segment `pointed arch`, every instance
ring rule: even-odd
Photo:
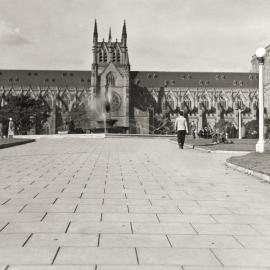
[[[109,86],[115,86],[115,78],[113,74],[111,73],[113,72],[109,72],[106,76],[106,85]]]
[[[174,110],[176,103],[175,97],[174,96],[172,92],[170,91],[166,96],[166,105],[168,106],[170,110]]]
[[[181,107],[185,107],[189,110],[193,110],[192,109],[194,106],[194,98],[192,96],[191,92],[188,90],[187,90],[182,97],[182,104],[183,106]]]
[[[210,109],[210,105],[211,107],[209,96],[205,94],[204,93],[201,97],[200,103],[207,109]]]
[[[121,55],[119,50],[117,48],[116,53],[116,62],[119,63],[121,62]]]
[[[107,63],[108,57],[108,55],[105,49],[103,52],[103,62],[106,63]]]
[[[99,53],[99,63],[102,63],[103,61],[103,52],[100,48],[98,55]]]
[[[115,62],[116,62],[116,51],[117,50],[113,49],[112,54],[112,61]]]
[[[102,63],[107,63],[108,61],[109,52],[107,47],[105,43],[106,42],[103,42],[100,47],[99,52],[99,62]]]

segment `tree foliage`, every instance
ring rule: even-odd
[[[30,129],[35,128],[37,134],[42,133],[43,126],[49,117],[50,111],[49,107],[44,100],[40,97],[36,99],[28,95],[22,95],[18,96],[10,96],[5,99],[5,104],[0,109],[0,122],[2,122],[4,127],[4,134],[7,134],[8,124],[10,116],[13,119],[15,128],[15,134],[26,134]]]

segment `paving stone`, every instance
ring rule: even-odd
[[[270,235],[269,237],[261,236],[236,236],[237,240],[246,248],[261,248],[270,249]]]
[[[90,266],[92,265],[83,266],[85,265],[33,265],[12,265],[7,269],[12,270],[95,270],[95,266],[94,265]]]
[[[66,199],[70,198],[79,199],[80,195],[75,195],[74,193],[71,197],[70,194],[65,196],[61,195],[61,193],[57,192],[48,192],[46,193],[42,193],[38,194],[38,197],[43,199],[44,198],[50,198],[54,199],[59,198],[68,198]]]
[[[167,195],[164,191],[164,194],[127,194],[127,198],[130,199],[169,199],[168,193]]]
[[[223,264],[224,266],[251,267],[269,267],[270,265],[270,250],[262,249],[255,249],[257,250],[251,249],[213,249],[213,251],[219,259]]]
[[[6,226],[8,222],[6,220],[4,221],[0,221],[0,233],[2,231],[5,226]]]
[[[101,214],[97,213],[48,213],[44,219],[44,221],[49,222],[67,222],[71,221],[84,222],[91,221],[95,222],[99,222],[101,218]]]
[[[0,247],[19,247],[23,245],[23,244],[29,236],[30,235],[29,233],[19,234],[7,234],[1,233],[0,236]]]
[[[142,234],[196,234],[195,230],[194,230],[190,224],[180,223],[132,223],[133,232],[135,233]]]
[[[68,222],[24,222],[18,223],[12,222],[1,232],[6,233],[28,233],[43,232],[54,233],[65,232],[66,229],[68,225]]]
[[[209,250],[205,249],[189,249],[167,248],[139,248],[137,249],[139,261],[140,264],[161,265],[198,265],[203,266],[220,265],[220,264],[213,254]]]
[[[255,267],[257,268],[251,267],[223,267],[225,266],[221,267],[213,267],[205,266],[207,267],[201,266],[184,266],[183,269],[186,270],[267,270],[269,269],[262,267],[264,268],[258,267],[260,268]]]
[[[167,222],[165,223],[171,222],[176,223],[174,222],[185,223],[195,222],[198,223],[216,223],[216,222],[211,215],[192,215],[184,214],[178,213],[180,214],[158,214],[158,219],[159,217],[160,222]]]
[[[63,247],[64,246],[87,246],[91,247],[93,246],[97,246],[98,242],[98,235],[96,234],[64,234],[45,233],[47,234],[41,233],[35,233],[30,239],[27,244],[28,247],[49,246]],[[1,240],[1,236],[0,234],[0,238]]]
[[[239,208],[240,209],[235,208],[231,210],[234,214],[243,215],[270,215],[270,209],[268,208]]]
[[[22,209],[24,205],[23,204],[19,205],[15,204],[17,205],[0,205],[0,211],[1,215],[3,213],[17,213]]]
[[[236,215],[212,215],[215,220],[219,223],[225,223],[234,224],[232,223],[241,224],[270,224],[270,219],[268,219],[264,216],[254,216]]]
[[[184,206],[180,207],[180,211],[181,210],[183,214],[217,214],[231,214],[232,212],[225,208],[217,207],[197,207],[199,206],[191,207],[185,207]]]
[[[85,213],[83,212],[90,213],[128,213],[128,209],[126,205],[105,205],[99,206],[87,205],[83,204],[85,205],[78,205],[78,207],[76,210],[76,212],[81,213]]]
[[[131,233],[131,230],[130,223],[116,222],[110,223],[112,222],[72,222],[68,230],[68,233],[117,233],[121,234],[122,233]]]
[[[76,205],[77,204],[57,205],[48,205],[40,204],[42,205],[37,204],[33,204],[31,205],[27,205],[23,210],[24,213],[31,212],[48,212],[63,213],[72,213],[75,211]]]
[[[178,206],[129,206],[129,212],[132,213],[180,213],[180,210],[176,207]]]
[[[151,199],[151,202],[153,206],[178,206],[179,208],[184,206],[189,207],[197,207],[199,206],[197,202],[195,201],[174,200],[159,200]]]
[[[74,198],[58,198],[55,204],[56,205],[64,205],[68,204],[77,205],[77,204],[84,205],[82,204],[91,205],[102,205],[103,201],[101,197],[101,199],[92,199]]]
[[[120,235],[116,234],[101,234],[99,245],[102,247],[170,247],[170,245],[165,235],[157,235],[135,234],[124,234]]]
[[[198,233],[201,234],[207,234],[226,235],[258,235],[259,233],[249,225],[235,224],[199,224],[193,223],[193,226]]]
[[[143,205],[150,206],[150,201],[147,199],[115,199],[105,198],[104,201],[104,205],[130,205],[128,206],[135,205]]]
[[[266,235],[270,235],[270,226],[268,225],[259,225],[255,224],[257,225],[252,225],[252,226],[259,234]]]
[[[129,213],[125,214],[117,213],[110,214],[112,213],[104,213],[103,216],[103,220],[109,222],[107,221],[114,222],[158,222],[158,220],[155,214],[141,214]]]
[[[0,221],[1,223],[12,222],[37,222],[41,220],[44,215],[44,213],[1,213],[0,216]],[[1,228],[1,224],[0,226]]]
[[[180,248],[242,248],[242,246],[231,236],[201,235],[168,235],[169,240],[173,247]]]
[[[82,197],[84,199],[90,199],[90,198],[94,199],[98,199],[102,198],[101,199],[105,198],[116,199],[124,199],[126,198],[124,193],[116,193],[104,194],[106,193],[98,194],[90,193],[86,194],[84,193]]]
[[[249,207],[247,201],[245,202],[232,201],[222,200],[216,201],[218,200],[212,200],[210,201],[198,201],[198,203],[200,206],[211,207],[223,207],[221,208],[227,207],[231,209],[238,208]]]
[[[38,204],[45,203],[52,204],[55,199],[56,198],[40,198],[36,197],[38,198],[12,198],[5,204],[8,205],[17,205],[34,204]]]
[[[45,247],[37,248],[29,248],[23,247],[25,248],[15,247],[3,247],[5,248],[0,248],[0,264],[51,264],[52,261],[56,253],[57,249],[57,248],[52,247],[52,248]]]
[[[97,270],[180,270],[182,269],[181,266],[162,266],[144,265],[116,265],[118,266],[112,265],[98,265]]]
[[[129,248],[100,248],[78,247],[80,248],[72,247],[62,247],[56,259],[55,264],[118,264],[132,264],[136,265],[137,263],[135,249]]]

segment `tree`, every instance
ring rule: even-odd
[[[3,107],[0,108],[0,122],[2,122],[4,127],[4,133],[7,134],[8,122],[10,117],[13,119],[15,127],[15,134],[26,134],[32,128],[36,127],[36,133],[38,134],[42,133],[43,126],[49,117],[50,111],[49,107],[41,97],[36,99],[28,95],[21,95],[19,96],[9,96],[5,99],[6,103]]]

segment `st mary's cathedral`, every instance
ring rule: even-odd
[[[170,133],[169,123],[173,123],[178,111],[182,109],[189,122],[194,120],[199,130],[205,126],[213,127],[221,118],[238,126],[238,114],[241,109],[243,122],[246,123],[255,119],[258,101],[258,73],[202,72],[182,72],[132,71],[128,54],[126,22],[123,25],[121,39],[112,40],[111,30],[107,39],[99,40],[96,20],[94,24],[92,52],[93,58],[91,69],[83,71],[61,70],[0,70],[0,100],[2,104],[9,95],[24,95],[28,94],[34,97],[42,97],[50,108],[50,116],[48,120],[49,133],[54,134],[62,130],[64,125],[72,121],[77,129],[81,129],[84,132],[96,132],[102,129],[104,122],[106,121],[109,132],[136,133],[144,134],[157,133],[162,130],[166,133]]]

